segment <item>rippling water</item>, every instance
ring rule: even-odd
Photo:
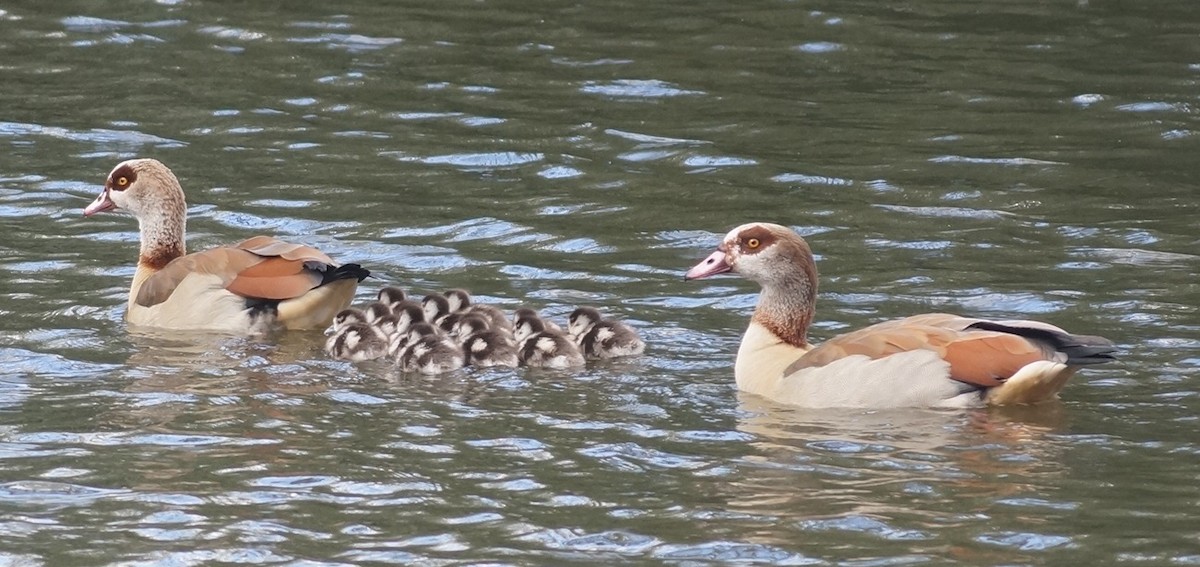
[[[737,2],[487,2],[214,3],[164,1],[17,3],[0,8],[0,224],[0,565],[372,564],[755,563],[788,564],[1200,564],[1200,532],[1196,528],[1200,347],[1196,101],[1200,20],[1191,2]],[[250,339],[131,333],[121,321],[138,238],[131,218],[79,216],[116,161],[150,155],[169,163],[188,189],[193,250],[265,232],[308,242],[417,292],[460,286],[506,307],[528,302],[557,317],[582,303],[599,305],[638,326],[651,345],[646,356],[569,373],[493,370],[431,378],[399,377],[383,365],[327,361],[316,333]],[[735,393],[731,362],[756,289],[738,278],[683,283],[680,276],[731,227],[753,219],[793,225],[811,240],[823,273],[816,337],[928,309],[1042,318],[1120,343],[1121,362],[1080,374],[1057,405],[982,411],[799,411]]]

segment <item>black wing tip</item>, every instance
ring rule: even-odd
[[[1117,347],[1109,340],[1103,337],[1091,335],[1078,335],[1056,332],[1048,329],[1010,326],[988,321],[981,321],[966,327],[1013,334],[1037,341],[1042,341],[1067,356],[1067,365],[1082,365],[1101,364],[1116,360]]]
[[[371,275],[369,270],[356,263],[346,263],[329,270],[325,271],[323,277],[322,285],[335,281],[353,278],[360,282]]]

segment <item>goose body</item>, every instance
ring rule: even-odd
[[[603,359],[639,355],[645,351],[645,344],[634,329],[623,322],[603,317],[599,310],[591,307],[579,307],[568,317],[568,330],[571,336],[580,347],[586,358]]]
[[[1113,360],[1114,344],[1101,337],[1073,334],[1045,322],[1020,320],[988,320],[941,313],[931,313],[880,323],[832,338],[817,347],[808,342],[807,331],[813,317],[817,283],[815,263],[806,241],[787,227],[765,223],[751,223],[737,227],[726,235],[717,251],[687,272],[685,279],[698,279],[733,271],[763,286],[756,309],[739,347],[734,372],[739,389],[785,403],[810,407],[959,407],[989,404],[1028,404],[1054,399],[1079,367]]]
[[[186,202],[183,191],[175,175],[161,162],[151,159],[133,159],[118,164],[107,177],[103,191],[84,211],[85,217],[113,209],[129,211],[139,222],[140,252],[127,303],[126,320],[133,325],[184,330],[208,330],[241,333],[276,327],[306,329],[326,327],[338,311],[349,305],[358,283],[370,273],[356,264],[338,264],[317,249],[259,235],[236,244],[189,254],[185,251]]]

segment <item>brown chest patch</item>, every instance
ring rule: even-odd
[[[139,265],[143,266],[152,270],[157,271],[162,269],[173,260],[185,255],[181,245],[175,245],[173,246],[161,246],[157,248],[150,254],[144,254],[139,256]]]

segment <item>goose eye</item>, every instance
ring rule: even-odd
[[[751,238],[746,241],[746,246],[750,249],[757,249],[761,244],[759,239],[755,238]]]
[[[129,184],[129,178],[125,176],[121,176],[116,179],[115,184],[117,188],[122,189],[126,188]]]

